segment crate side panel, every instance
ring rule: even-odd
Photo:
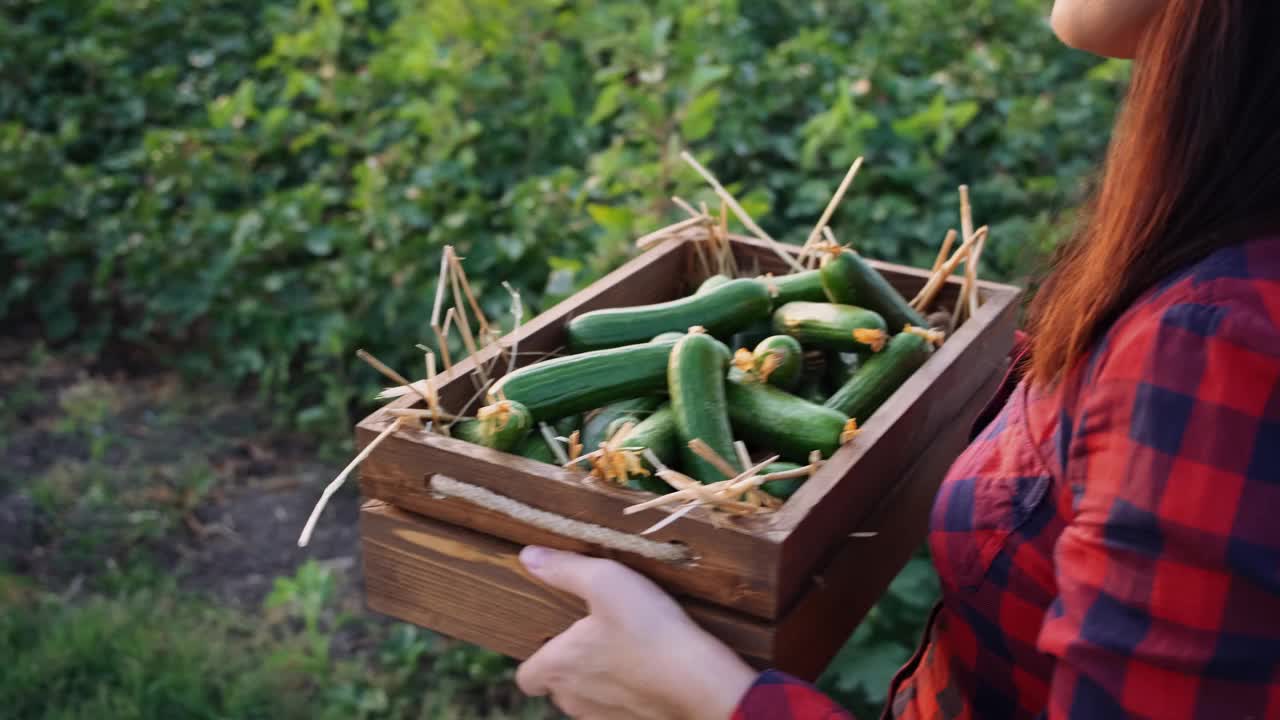
[[[561,549],[609,556],[603,549],[542,531],[505,515],[485,510],[464,500],[440,497],[428,490],[427,479],[437,473],[488,489],[534,507],[629,533],[639,533],[667,516],[666,510],[651,510],[624,516],[623,509],[653,496],[589,481],[579,473],[446,438],[403,432],[392,435],[368,457],[360,471],[362,494],[402,508],[522,544],[542,544]],[[711,524],[701,510],[647,537],[659,542],[682,542],[696,555],[693,563],[671,564],[627,554],[612,554],[617,559],[647,574],[675,594],[701,598],[769,620],[778,612],[774,588],[780,545],[774,540],[731,525],[721,528]],[[379,430],[361,425],[359,444],[364,445]]]
[[[519,659],[529,656],[548,640],[585,615],[586,607],[580,599],[539,582],[525,571],[518,560],[520,546],[445,523],[422,518],[373,500],[361,509],[361,529],[367,602],[374,610]],[[760,667],[771,664],[774,630],[766,623],[696,601],[687,601],[683,605],[696,622]]]

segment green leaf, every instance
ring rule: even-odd
[[[699,94],[706,88],[721,81],[728,77],[730,73],[729,68],[719,65],[698,65],[691,74],[688,84],[688,92],[693,95]]]
[[[681,125],[681,134],[687,142],[695,142],[707,136],[714,127],[719,99],[719,90],[711,89],[697,96],[685,109],[685,113]]]
[[[587,125],[597,125],[611,116],[617,111],[622,100],[622,96],[625,86],[620,82],[615,82],[606,86],[598,96],[592,113],[587,121]]]
[[[633,216],[632,212],[624,207],[595,204],[588,204],[587,209],[588,213],[599,225],[607,230],[622,232],[629,230]]]
[[[928,135],[937,131],[941,128],[946,119],[947,109],[944,95],[940,91],[933,98],[929,105],[905,118],[892,122],[892,128],[894,133],[909,140],[918,142],[924,140]]]
[[[556,114],[565,117],[573,117],[577,112],[570,88],[562,77],[554,75],[547,80],[547,100]]]
[[[953,124],[956,129],[961,129],[965,127],[972,121],[979,111],[979,104],[975,101],[970,100],[954,104],[949,108],[950,116]]]

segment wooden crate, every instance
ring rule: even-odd
[[[427,486],[435,474],[462,480],[531,506],[629,533],[638,533],[667,515],[660,509],[625,516],[621,511],[646,495],[583,480],[583,474],[447,438],[408,430],[394,432],[361,466],[361,490],[368,501],[361,512],[367,599],[372,609],[517,657],[524,657],[583,613],[580,603],[536,582],[521,570],[515,555],[523,544],[536,544],[612,557],[643,572],[679,598],[693,617],[752,661],[811,677],[820,670],[922,540],[933,495],[948,466],[965,444],[969,426],[986,396],[1004,373],[1016,321],[1019,289],[981,282],[982,305],[864,425],[861,434],[843,447],[776,512],[717,527],[701,509],[648,537],[687,546],[695,560],[676,565],[607,550],[555,535],[459,499],[435,495]],[[503,348],[518,340],[520,352],[550,352],[564,346],[564,322],[590,309],[660,302],[687,294],[700,280],[689,240],[669,240],[544,313],[501,342]],[[441,398],[446,408],[461,408],[476,394],[471,374],[501,351],[492,346],[440,377]],[[752,239],[734,237],[733,246],[740,268],[779,273],[786,267],[769,246]],[[358,445],[366,445],[394,420],[387,409],[415,407],[421,398],[406,395],[370,415],[356,426]],[[915,294],[926,280],[928,272],[892,265],[876,265],[907,298]],[[941,303],[950,304],[959,290],[954,279],[941,293]],[[875,537],[849,537],[858,531],[876,531]]]

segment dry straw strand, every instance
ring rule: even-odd
[[[723,202],[727,204],[739,221],[760,239],[766,242],[775,253],[794,270],[800,271],[805,269],[791,254],[782,248],[780,243],[769,235],[754,222],[749,215],[716,178],[687,151],[681,151],[681,158],[695,170],[710,185]]]
[[[806,257],[808,257],[813,245],[817,244],[819,239],[822,235],[822,230],[826,228],[830,220],[856,176],[864,161],[863,157],[859,156],[853,162],[843,178],[805,242]]]
[[[309,543],[319,518],[331,497],[345,482],[350,473],[372,453],[376,447],[393,434],[404,423],[404,418],[396,418],[373,440],[358,454],[351,461],[325,489],[313,509],[297,541],[298,547],[306,547]]]

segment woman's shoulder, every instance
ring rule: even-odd
[[[1254,239],[1223,248],[1173,276],[1146,293],[1121,316],[1098,345],[1083,371],[1082,387],[1114,377],[1129,378],[1149,374],[1173,364],[1192,364],[1207,353],[1230,355],[1232,349],[1280,360],[1280,234]],[[1208,368],[1187,367],[1187,371],[1233,372],[1247,369],[1233,364]]]
[[[1176,456],[1189,429],[1198,433],[1208,417],[1245,443],[1262,428],[1280,427],[1280,235],[1258,238],[1219,250],[1148,291],[1115,322],[1084,362],[1054,386],[1027,389],[1028,431],[1058,475],[1065,473],[1071,456],[1095,446],[1100,437],[1109,436],[1121,443],[1132,441],[1157,448],[1169,456]],[[1269,472],[1280,472],[1280,456],[1263,461]],[[1098,428],[1113,428],[1115,432],[1094,434]]]

